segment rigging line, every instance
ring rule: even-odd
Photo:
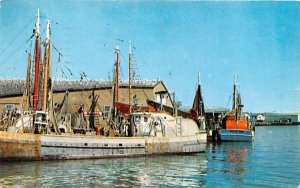
[[[138,67],[136,59],[134,53],[135,51],[135,47],[133,45],[133,48],[134,50],[131,51],[134,51],[133,53],[131,53],[131,64],[132,66],[131,65],[132,73],[132,79],[135,80],[141,80]]]
[[[89,81],[90,79],[89,80],[88,76],[84,71],[80,70],[78,71],[80,75],[80,81],[86,80]]]
[[[71,78],[75,80],[79,78],[79,80],[89,80],[88,76],[89,76],[86,72],[81,69],[83,68],[78,68],[76,64],[76,62],[73,62],[72,60],[67,62],[65,61],[60,61],[56,62],[57,66],[61,67],[61,69],[66,70],[65,72],[69,73],[68,76],[69,74],[68,78]],[[67,74],[64,75],[67,76]]]
[[[12,50],[12,54],[11,52],[8,57],[4,60],[2,64],[0,62],[0,65],[4,65],[7,61],[8,63],[8,61],[11,57],[15,57],[14,54],[16,54],[17,51],[22,48],[23,44],[19,45],[21,46],[18,46],[17,50],[13,51]]]
[[[24,32],[31,23],[35,18],[34,16],[30,21],[30,22],[26,24],[24,28],[20,30],[17,34],[12,40],[12,41],[9,42],[9,43],[0,54],[1,55],[13,44],[16,39],[20,36],[22,32]]]
[[[144,89],[142,89],[142,93],[143,92],[145,97],[148,99],[149,99],[149,98]]]
[[[0,62],[0,65],[3,65],[7,63],[5,62],[9,62],[8,61],[11,57],[15,57],[14,54],[16,54],[17,51],[22,48],[23,44],[21,42],[20,44],[17,48],[17,49],[11,52],[8,57],[4,60],[3,59],[3,63],[1,64]],[[30,52],[31,50],[32,44],[32,40],[30,46]],[[27,41],[26,42],[27,44]]]
[[[144,61],[143,65],[147,65],[146,66],[152,75],[154,78],[155,76],[152,69],[150,67],[147,62],[148,61],[145,61],[141,54],[135,49],[137,48],[134,48],[136,53],[140,58],[142,61],[143,63]]]
[[[111,71],[109,71],[109,80],[111,81],[115,80],[114,79],[115,74],[114,76],[115,73],[115,65],[113,65],[111,69]]]
[[[64,57],[62,53],[52,44],[52,47],[57,51],[58,55],[58,63],[61,62],[61,57]]]
[[[122,67],[120,65],[119,70],[121,71],[118,71],[122,74],[120,74],[121,76],[119,78],[120,81],[124,80],[125,77],[124,74]]]
[[[229,108],[230,108],[229,105],[229,103],[231,99],[231,95],[229,95],[229,99],[228,99],[226,107]]]
[[[133,74],[132,79],[135,80],[141,80],[141,78],[138,67],[134,62],[132,67],[134,68],[132,68],[133,70],[132,69]]]
[[[69,72],[71,76],[73,75],[72,71],[65,65],[66,68]]]
[[[126,64],[127,66],[127,62],[128,63],[126,58],[128,57],[124,57],[124,54],[120,52],[120,58],[121,56],[120,60],[120,67],[121,77],[124,79],[125,78],[123,70],[123,68],[125,65]],[[121,62],[125,62],[124,65],[121,63]],[[121,66],[122,64],[123,66]]]

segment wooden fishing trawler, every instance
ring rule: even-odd
[[[202,94],[201,86],[200,81],[200,73],[198,73],[198,83],[196,92],[195,97],[193,103],[192,109],[189,112],[192,116],[194,120],[198,125],[198,127],[202,130],[206,130],[206,123],[204,102]]]
[[[0,132],[0,161],[25,160],[77,159],[98,158],[141,156],[159,154],[179,154],[201,152],[205,152],[206,137],[206,133],[200,130],[197,125],[193,120],[180,117],[174,117],[167,113],[147,108],[140,108],[130,104],[131,75],[129,72],[129,104],[125,104],[128,113],[121,113],[121,107],[124,111],[124,104],[120,103],[118,97],[119,78],[118,74],[119,70],[119,47],[117,46],[115,52],[116,57],[115,66],[115,74],[113,84],[112,107],[108,123],[102,129],[104,136],[96,135],[99,130],[85,122],[80,105],[75,112],[68,112],[65,108],[65,102],[68,95],[67,92],[62,102],[57,106],[54,105],[53,98],[53,86],[51,78],[51,59],[50,22],[47,23],[47,32],[44,44],[45,48],[44,58],[41,62],[41,44],[39,11],[38,11],[36,24],[34,32],[35,39],[34,62],[34,71],[33,94],[31,94],[31,88],[30,84],[31,80],[30,72],[32,64],[31,59],[31,55],[29,53],[27,74],[22,103],[23,110],[19,118],[14,125],[9,126],[6,130]],[[131,50],[129,50],[129,66],[131,59]],[[97,96],[93,96],[92,100],[97,101]],[[91,106],[93,109],[94,102]]]
[[[241,102],[241,97],[240,93],[237,89],[236,86],[236,82],[234,78],[233,91],[233,102],[232,109],[229,113],[225,115],[222,120],[220,129],[218,130],[219,138],[223,141],[252,141],[254,138],[254,132],[253,128],[251,124],[247,118],[243,113],[242,110],[243,106]]]
[[[193,103],[192,109],[189,110],[189,112],[198,126],[201,130],[205,130],[207,133],[207,141],[214,141],[213,137],[214,138],[217,137],[217,131],[216,129],[212,130],[212,124],[215,122],[207,122],[207,118],[205,112],[205,105],[202,93],[201,85],[200,80],[200,73],[198,73],[198,83],[195,96]]]

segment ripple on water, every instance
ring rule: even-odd
[[[60,161],[25,162],[15,163],[0,163],[0,185],[4,187],[109,187],[113,186],[124,187],[157,187],[174,186],[197,187],[297,187],[300,183],[300,127],[257,127],[254,143],[234,143],[208,144],[206,153],[180,156],[157,156],[134,158],[108,159],[102,160]]]

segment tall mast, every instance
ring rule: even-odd
[[[51,48],[50,39],[50,22],[48,19],[47,24],[46,37],[45,42],[44,63],[44,69],[43,86],[43,103],[42,110],[45,111],[47,110],[48,106],[49,91],[50,73],[50,52]]]
[[[31,67],[31,53],[28,53],[28,58],[27,71],[26,76],[25,87],[23,92],[22,107],[24,111],[29,111],[31,106],[30,105],[30,90],[31,74],[30,75]]]
[[[193,109],[196,113],[197,118],[199,116],[203,116],[205,113],[204,107],[204,103],[201,90],[201,83],[200,76],[200,72],[198,72],[198,82],[197,86],[196,93],[193,104]]]
[[[243,106],[241,102],[241,95],[238,89],[237,96],[237,101],[236,99],[237,103],[237,108],[238,118],[241,118],[242,114],[242,108]]]
[[[119,44],[116,45],[115,53],[116,57],[115,66],[115,102],[118,102],[119,100],[119,68],[120,64],[119,59],[119,52],[120,54]]]
[[[129,91],[128,95],[129,109],[129,115],[131,112],[131,86],[132,88],[131,83],[131,79],[132,81],[131,75],[132,77],[131,72],[131,41],[129,41],[129,50],[128,65],[129,63],[128,70],[129,74],[128,75],[128,79]]]
[[[116,102],[118,102],[119,98],[119,50],[119,44],[116,44],[115,51],[115,58],[114,71],[113,78],[112,93],[113,91],[112,100],[112,106],[111,110],[110,119],[112,118],[113,120],[116,116]]]
[[[237,105],[236,102],[237,104],[236,99],[236,77],[237,75],[234,76],[233,92],[233,103],[232,110],[236,110],[237,109]]]
[[[198,90],[197,88],[198,96],[199,97],[198,100],[199,100],[198,109],[197,108],[198,112],[197,111],[198,115],[198,116],[202,116],[202,106],[201,93],[200,78],[200,72],[198,72]]]
[[[35,53],[34,60],[35,58],[34,64],[35,62],[34,69],[34,80],[33,97],[33,111],[36,111],[38,106],[39,92],[39,81],[40,65],[41,61],[40,60],[40,23],[40,18],[39,9],[38,9],[36,26],[35,29],[35,33],[34,33],[36,38],[35,43]]]

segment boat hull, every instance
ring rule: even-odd
[[[254,137],[254,132],[249,130],[221,130],[219,134],[220,134],[221,141],[243,141],[248,142],[253,141]]]
[[[65,135],[42,135],[18,133],[13,133],[2,131],[0,131],[0,160],[5,161],[41,160],[68,159],[83,159],[100,158],[123,157],[128,157],[161,154],[179,154],[203,152],[205,151],[206,141],[206,133],[201,133],[196,135],[190,136],[166,137],[111,137],[89,136]]]

